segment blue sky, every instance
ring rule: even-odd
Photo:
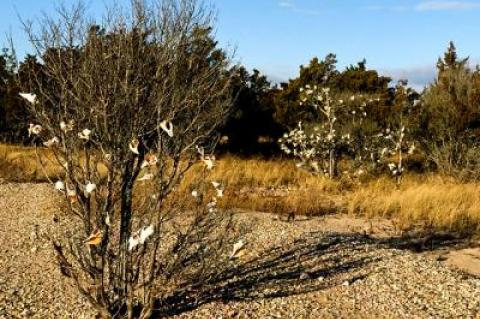
[[[480,55],[480,0],[432,0],[258,0],[207,0],[214,4],[218,11],[217,36],[222,45],[236,48],[236,58],[249,68],[257,68],[275,80],[285,80],[297,74],[299,65],[308,63],[313,56],[324,57],[329,51],[337,54],[340,69],[366,57],[368,67],[377,69],[396,78],[408,78],[413,86],[420,87],[433,78],[435,62],[445,49],[450,40],[455,41],[460,56],[470,56],[473,62],[478,62]],[[52,12],[56,2],[33,0],[0,0],[0,32],[7,33],[11,31],[15,39],[15,44],[20,54],[29,50],[19,25],[17,13],[26,19],[38,17],[43,12]],[[101,12],[103,1],[86,0],[92,12]]]

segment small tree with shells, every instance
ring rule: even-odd
[[[81,292],[102,317],[150,318],[159,310],[174,306],[176,298],[193,301],[214,273],[229,265],[228,250],[234,240],[231,221],[226,214],[219,214],[215,206],[224,194],[220,183],[191,185],[187,199],[178,190],[183,177],[194,164],[204,165],[204,175],[215,166],[215,158],[207,152],[213,150],[215,130],[224,120],[232,103],[231,80],[234,71],[226,55],[211,38],[212,13],[192,0],[166,0],[156,3],[136,0],[126,9],[112,7],[99,26],[88,20],[80,3],[71,9],[59,8],[59,20],[45,16],[37,30],[25,21],[25,27],[38,56],[42,57],[40,70],[28,75],[28,80],[22,83],[24,91],[21,95],[29,106],[34,120],[27,129],[36,145],[42,142],[53,156],[40,157],[42,164],[52,160],[61,168],[61,174],[50,178],[51,183],[64,198],[75,227],[67,232],[66,236],[52,239],[62,272],[73,279]],[[231,259],[244,243],[238,241]]]
[[[342,155],[349,157],[353,172],[348,172],[358,176],[368,171],[374,172],[387,165],[391,175],[395,177],[399,185],[404,169],[403,161],[405,153],[413,153],[415,146],[414,142],[407,141],[405,137],[407,132],[406,125],[408,124],[405,118],[419,102],[410,99],[410,92],[405,82],[399,82],[395,90],[394,109],[394,118],[391,122],[392,126],[380,132],[364,130],[363,124],[367,117],[367,111],[380,102],[379,98],[368,97],[361,95],[351,95],[345,99],[333,98],[329,89],[310,85],[300,89],[301,104],[314,114],[314,124],[306,125],[300,122],[297,128],[285,134],[279,141],[281,149],[287,154],[291,154],[300,159],[297,167],[306,168],[316,173],[322,173],[331,178],[337,177],[337,164]]]
[[[378,142],[376,148],[372,150],[372,154],[376,153],[377,162],[386,165],[392,177],[394,177],[398,185],[400,185],[405,168],[404,161],[406,155],[410,155],[414,153],[416,149],[415,142],[408,138],[409,126],[408,116],[419,104],[421,101],[409,98],[412,94],[405,81],[399,81],[395,87],[394,108],[394,119],[392,122],[392,126],[375,136]]]
[[[308,85],[300,90],[301,105],[308,109],[312,112],[315,119],[313,124],[306,127],[300,122],[297,128],[284,135],[279,141],[281,149],[287,154],[292,154],[302,161],[296,165],[300,167],[307,168],[315,172],[324,174],[330,178],[334,178],[338,176],[337,167],[338,161],[343,154],[354,154],[355,160],[361,160],[362,156],[355,156],[363,152],[363,144],[359,144],[357,140],[353,137],[350,130],[353,125],[361,124],[366,116],[366,109],[369,102],[363,95],[352,95],[346,100],[332,98],[329,88]]]

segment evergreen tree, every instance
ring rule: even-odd
[[[444,53],[444,57],[439,59],[437,63],[437,68],[442,72],[448,69],[455,69],[464,68],[466,65],[469,59],[468,57],[463,59],[458,60],[457,50],[455,45],[451,40],[447,49],[448,50]]]
[[[356,65],[351,65],[342,72],[340,72],[332,82],[331,86],[333,90],[341,92],[346,91],[353,93],[374,94],[381,94],[388,91],[388,85],[392,79],[388,77],[380,76],[376,70],[367,70],[365,58]]]
[[[422,106],[419,118],[419,128],[423,128],[420,132],[425,143],[425,147],[437,166],[446,172],[460,167],[467,164],[471,161],[467,156],[469,154],[468,150],[476,147],[480,141],[480,75],[478,69],[474,71],[470,70],[467,64],[468,58],[459,59],[454,44],[450,43],[442,59],[437,62],[438,74],[436,81],[425,91],[422,97]]]
[[[13,49],[3,49],[3,52],[0,58],[0,138],[6,142],[19,142],[24,141],[27,135],[26,131],[27,112],[25,106],[18,97],[19,89],[16,79],[18,68],[18,63]]]
[[[223,146],[223,150],[241,154],[249,154],[256,153],[269,154],[277,149],[276,139],[281,135],[282,131],[279,125],[275,122],[274,118],[273,97],[271,85],[266,76],[261,74],[258,70],[254,69],[251,74],[242,66],[237,72],[234,85],[237,97],[233,112],[229,118],[222,132],[228,139],[228,144]]]

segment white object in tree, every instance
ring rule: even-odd
[[[215,157],[213,156],[207,156],[201,160],[203,161],[203,162],[208,170],[212,170],[215,165]]]
[[[86,184],[85,189],[85,194],[87,195],[91,193],[96,190],[96,184],[92,183],[90,181]]]
[[[414,153],[416,149],[416,147],[414,143],[411,143],[413,144],[409,147],[408,152],[409,156],[410,155]]]
[[[139,153],[138,149],[139,143],[138,139],[134,138],[134,140],[133,138],[129,144],[129,145],[130,152],[131,150],[134,154],[139,155]]]
[[[145,181],[150,180],[154,178],[154,175],[151,173],[149,173],[142,176],[142,177],[137,180],[139,181]]]
[[[396,168],[396,164],[392,163],[389,163],[388,166],[391,171],[395,170]]]
[[[198,154],[199,154],[201,159],[203,160],[204,158],[204,148],[200,146],[196,145],[196,149]]]
[[[29,138],[32,135],[39,135],[42,131],[43,129],[41,125],[29,123],[28,134]]]
[[[51,139],[45,142],[43,142],[43,145],[47,147],[51,147],[59,144],[60,142],[59,138],[55,136]]]
[[[153,225],[151,225],[147,227],[143,227],[141,231],[140,232],[140,239],[139,237],[140,244],[144,244],[144,243],[148,237],[149,237],[154,233],[154,229]]]
[[[67,195],[68,199],[72,205],[78,201],[78,197],[76,191],[73,189],[68,189],[68,186],[67,189]]]
[[[105,224],[109,226],[111,225],[110,222],[110,217],[108,212],[106,213]]]
[[[64,182],[59,180],[60,181],[57,181],[54,185],[55,189],[59,191],[63,191],[65,190],[65,186]]]
[[[19,93],[19,94],[22,98],[26,100],[30,103],[32,104],[36,104],[37,100],[37,96],[35,94],[29,93]]]
[[[172,137],[174,136],[173,129],[173,124],[171,122],[163,121],[160,124],[160,128],[161,126],[162,130],[166,132],[168,136]]]
[[[86,128],[84,129],[80,132],[79,131],[78,136],[81,140],[82,139],[86,141],[90,140],[91,130],[90,130]]]
[[[75,121],[71,120],[68,123],[68,125],[65,121],[61,121],[60,124],[60,129],[65,133],[66,133],[73,130],[74,122]]]
[[[140,242],[140,238],[137,232],[133,234],[132,235],[128,240],[128,250],[130,251],[137,246]]]
[[[219,197],[223,197],[223,189],[220,188],[221,184],[219,182],[213,181],[212,180],[212,185],[213,185],[215,189],[217,194],[216,196]]]

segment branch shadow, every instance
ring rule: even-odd
[[[377,240],[378,244],[384,247],[394,249],[407,250],[414,253],[433,252],[438,250],[451,249],[460,249],[472,246],[471,237],[468,235],[450,232],[436,232],[416,231],[400,236],[393,236],[383,239]]]
[[[244,262],[230,261],[230,268],[221,268],[206,280],[188,285],[188,287],[157,303],[156,308],[159,316],[167,316],[176,315],[193,310],[202,305],[216,301],[226,303],[233,301],[240,301],[266,299],[285,297],[318,291],[340,285],[347,281],[351,284],[368,276],[368,265],[381,260],[369,246],[376,244],[374,240],[361,235],[331,233],[311,233],[308,237],[296,240],[290,245],[282,247],[275,247],[265,250],[257,257]]]
[[[156,302],[154,318],[177,315],[194,310],[203,305],[214,302],[227,303],[237,301],[262,300],[299,295],[320,291],[346,283],[351,284],[368,276],[372,265],[383,260],[378,253],[378,249],[389,249],[406,250],[416,253],[451,248],[455,249],[469,244],[464,235],[458,234],[420,231],[397,236],[393,235],[381,238],[375,238],[363,233],[349,233],[315,232],[304,235],[291,243],[266,249],[248,260],[222,260],[211,264],[213,271],[206,277],[192,279],[185,283],[169,296]]]

